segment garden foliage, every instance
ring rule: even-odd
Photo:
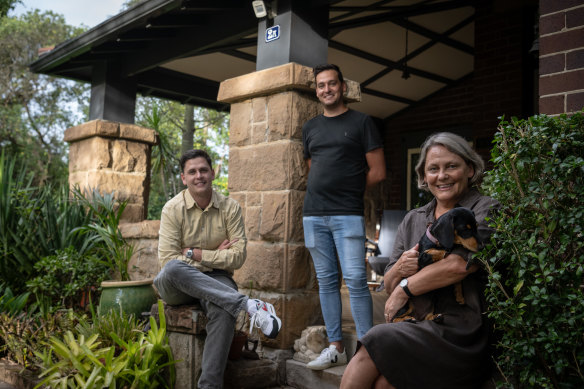
[[[496,363],[506,381],[504,387],[584,388],[584,235],[584,117],[580,114],[553,118],[542,115],[523,120],[502,121],[496,134],[492,154],[494,169],[487,174],[484,189],[503,205],[500,215],[491,221],[497,230],[492,237],[491,250],[484,250],[481,259],[490,273],[487,294],[490,317],[494,324],[497,342]]]
[[[130,281],[130,276],[128,270],[129,263],[135,251],[135,247],[127,242],[120,231],[119,226],[124,210],[128,202],[127,200],[121,201],[116,200],[113,192],[108,194],[102,194],[96,189],[88,193],[83,193],[77,188],[72,191],[78,202],[90,210],[93,217],[92,222],[74,229],[73,232],[80,232],[82,236],[86,236],[86,242],[90,247],[95,248],[95,253],[100,254],[103,259],[103,263],[107,265],[110,271],[110,277],[117,280],[124,281]]]
[[[77,324],[79,320],[83,320],[83,315],[76,314],[73,310],[61,310],[52,314],[44,316],[22,312],[18,314],[11,314],[7,312],[0,312],[0,356],[18,364],[26,368],[34,371],[40,361],[35,355],[35,351],[42,349],[45,342],[52,336],[60,335],[66,331],[74,328]]]
[[[100,285],[102,281],[108,277],[108,265],[92,254],[83,255],[71,247],[64,250],[58,250],[55,255],[44,256],[34,266],[38,275],[27,283],[27,288],[37,297],[37,301],[42,302],[43,307],[49,307],[53,309],[70,308],[83,308],[87,298],[93,287]]]
[[[150,321],[150,328],[147,333],[137,332],[128,339],[123,339],[114,331],[109,332],[108,336],[117,346],[103,346],[98,331],[86,336],[84,327],[83,331],[67,331],[63,337],[54,336],[49,339],[50,347],[36,354],[42,361],[41,381],[36,387],[61,388],[71,387],[96,388],[152,388],[161,387],[172,388],[175,381],[174,359],[166,335],[166,325],[162,302],[158,301],[160,328],[151,316]],[[121,323],[120,319],[114,322]]]
[[[70,201],[68,184],[56,189],[50,186],[34,187],[27,178],[26,170],[14,160],[8,160],[3,153],[0,157],[0,278],[16,293],[24,293],[26,282],[37,275],[34,265],[40,258],[54,254],[58,251],[71,247],[83,254],[87,249],[86,239],[72,229],[87,224],[91,221],[91,215],[83,205],[76,201]]]

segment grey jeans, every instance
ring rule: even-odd
[[[203,352],[202,373],[198,383],[198,388],[202,389],[213,388],[223,388],[223,376],[238,314],[242,309],[246,309],[248,297],[239,293],[236,284],[227,272],[219,270],[204,273],[192,266],[180,260],[170,260],[153,281],[164,301],[171,305],[184,305],[199,302],[208,319],[206,328],[207,338]]]

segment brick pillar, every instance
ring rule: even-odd
[[[540,96],[539,105],[539,112],[551,115],[580,111],[584,106],[584,3],[580,0],[540,0],[539,41],[540,68],[539,91]]]
[[[273,303],[283,322],[283,332],[274,340],[263,341],[265,345],[282,349],[292,347],[294,340],[300,338],[303,329],[321,320],[321,315],[314,271],[310,257],[303,244],[302,209],[307,177],[302,145],[302,125],[309,119],[320,113],[320,105],[315,96],[312,69],[293,62],[224,81],[220,85],[218,101],[231,103],[230,134],[229,176],[230,196],[238,201],[243,209],[248,242],[246,264],[235,273],[235,280],[245,292],[253,281],[253,295]],[[359,86],[354,82],[348,81],[348,98],[359,98]]]
[[[69,183],[71,187],[77,184],[82,189],[88,189],[99,188],[101,194],[115,192],[116,198],[129,201],[122,218],[126,222],[140,222],[146,218],[148,202],[150,179],[150,158],[152,145],[157,143],[156,131],[135,125],[97,119],[65,130],[64,140],[70,143],[69,160]]]

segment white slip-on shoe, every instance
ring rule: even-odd
[[[347,359],[346,350],[341,353],[338,352],[335,345],[330,345],[329,347],[324,349],[319,356],[314,360],[308,363],[307,367],[313,370],[323,370],[331,367],[336,366],[347,364]]]

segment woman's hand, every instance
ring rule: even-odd
[[[401,280],[409,277],[417,273],[419,269],[418,263],[419,251],[419,244],[416,245],[403,253],[393,266],[391,271],[386,273],[384,277],[384,284],[388,287],[394,287],[385,305],[384,312],[385,322],[390,323],[400,308],[401,308],[407,303],[409,298],[403,289],[397,283]],[[394,282],[392,285],[392,279]]]
[[[391,323],[394,317],[400,308],[401,308],[407,303],[409,299],[404,290],[398,285],[395,288],[385,303],[384,314],[385,319],[386,323]]]
[[[404,252],[394,266],[397,267],[397,273],[401,279],[406,278],[416,273],[419,268],[418,264],[419,252],[419,244],[417,244],[412,248]]]
[[[404,251],[396,263],[392,266],[391,270],[385,273],[384,278],[384,284],[388,293],[402,279],[409,277],[418,272],[418,263],[419,251],[418,253],[419,244],[417,244],[409,250]]]

